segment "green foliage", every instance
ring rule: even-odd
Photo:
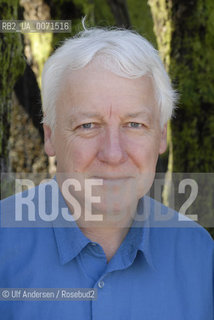
[[[182,21],[175,10],[172,13],[172,19],[174,26],[172,35],[170,72],[176,80],[177,86],[181,97],[176,119],[172,122],[174,162],[173,167],[173,171],[196,172],[214,172],[214,72],[214,66],[213,62],[214,56],[214,25],[210,18],[214,16],[214,2],[209,0],[205,1],[198,0],[192,5],[191,10],[186,4],[179,6],[182,13]]]
[[[114,26],[115,24],[115,20],[113,16],[109,6],[106,1],[107,0],[94,0],[94,21],[96,25],[105,27],[108,26]]]
[[[176,117],[172,122],[172,131],[173,161],[172,170],[179,172],[208,172],[214,170],[214,80],[214,64],[212,63],[214,56],[214,4],[212,0],[203,1],[199,0],[191,2],[176,0],[169,2],[165,0],[149,0],[155,24],[155,30],[159,49],[162,55],[163,60],[180,95],[179,107],[176,113]]]
[[[214,56],[214,4],[213,0],[198,0],[194,1],[176,0],[171,1],[161,0],[149,0],[152,9],[156,35],[159,49],[161,52],[166,66],[180,95],[179,107],[176,112],[176,117],[171,123],[172,134],[171,139],[172,150],[169,155],[172,160],[171,166],[168,169],[175,172],[214,172],[214,66],[213,62]],[[213,190],[208,190],[206,200],[201,198],[201,203],[204,209],[211,210],[213,203]],[[209,231],[214,237],[214,230],[209,229]]]
[[[153,29],[153,22],[150,8],[147,0],[127,0],[127,3],[130,17],[133,29],[136,30],[156,47],[157,47],[157,44],[155,35]]]
[[[84,17],[84,8],[83,3],[87,1],[83,0],[52,0],[48,0],[46,1],[50,8],[51,19],[56,20],[71,20],[72,24],[72,26],[71,33],[55,33],[53,34],[52,43],[52,48],[53,50],[60,46],[64,40],[72,36],[77,33],[80,29],[80,22],[82,17]]]
[[[52,47],[55,48],[62,43],[62,41],[70,36],[74,35],[78,32],[82,30],[81,19],[85,16],[87,16],[86,23],[85,21],[87,27],[102,26],[104,27],[109,26],[116,26],[115,19],[106,0],[71,0],[54,0],[46,2],[50,5],[51,11],[51,15],[52,19],[65,19],[72,20],[72,30],[71,34],[54,34],[53,39]],[[153,30],[153,23],[150,8],[146,0],[128,0],[127,2],[129,13],[133,27],[136,30],[144,36],[156,46],[156,39]]]

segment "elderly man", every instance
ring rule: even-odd
[[[157,209],[162,215],[167,214],[168,209],[145,195],[153,183],[158,156],[166,150],[166,140],[167,122],[171,117],[176,97],[167,74],[155,49],[140,34],[127,30],[110,30],[97,28],[83,31],[75,37],[66,41],[47,61],[44,68],[42,80],[42,90],[44,114],[45,152],[50,156],[56,156],[57,164],[56,178],[48,186],[57,186],[42,199],[46,204],[46,211],[57,207],[57,213],[61,213],[61,219],[56,219],[46,228],[2,228],[0,242],[0,275],[2,288],[67,288],[67,290],[82,288],[93,289],[91,299],[67,300],[53,298],[46,301],[1,301],[0,306],[2,319],[64,319],[87,320],[91,319],[106,320],[136,320],[140,319],[153,320],[213,319],[213,260],[214,248],[213,241],[207,232],[193,222],[187,221],[188,227],[179,227],[179,214],[173,211],[173,223],[161,223],[157,226],[152,226],[151,217]],[[2,212],[12,217],[17,207],[15,197],[11,197],[3,201]],[[40,200],[43,194],[38,187],[33,190],[33,202],[36,214],[40,215],[43,207]],[[97,299],[92,299],[95,292]]]

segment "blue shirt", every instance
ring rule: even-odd
[[[69,228],[67,224],[60,228],[56,221],[47,228],[40,227],[10,228],[0,227],[0,288],[97,288],[97,299],[89,301],[0,301],[0,318],[6,320],[21,320],[26,319],[53,320],[57,319],[70,320],[161,320],[214,320],[214,243],[207,231],[198,225],[181,227],[177,225],[170,227],[152,227],[147,220],[143,225],[133,225],[119,248],[108,264],[102,246],[89,240],[76,225]],[[14,216],[14,195],[2,201],[1,206],[1,215]],[[153,200],[145,197],[139,201],[138,210],[139,214],[144,210],[143,203],[146,198],[150,203],[150,213],[154,211],[157,206],[161,208],[163,214],[167,213],[167,208]],[[67,207],[61,193],[59,193],[59,208]],[[38,195],[36,187],[34,201],[38,212]],[[51,202],[51,198],[47,198],[47,205]],[[174,212],[174,217],[178,217],[178,213]]]

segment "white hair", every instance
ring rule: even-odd
[[[157,50],[144,38],[136,32],[126,29],[110,28],[94,28],[86,29],[83,20],[84,31],[80,32],[76,36],[65,41],[61,47],[59,47],[45,63],[42,75],[42,98],[44,115],[43,122],[54,129],[55,123],[56,111],[55,113],[57,96],[60,90],[60,84],[63,84],[63,77],[68,70],[72,73],[72,70],[82,69],[94,59],[100,58],[105,68],[120,76],[132,79],[135,79],[147,74],[152,77],[154,86],[156,99],[160,112],[160,120],[161,128],[171,118],[173,110],[175,106],[177,96],[175,91],[172,87],[169,77],[162,63]]]

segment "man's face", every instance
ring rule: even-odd
[[[129,79],[118,76],[100,67],[96,67],[96,62],[80,70],[72,71],[72,75],[65,78],[57,101],[56,114],[56,127],[53,134],[45,125],[45,148],[48,155],[56,155],[57,163],[57,172],[68,174],[73,177],[77,177],[81,180],[95,178],[103,179],[103,186],[95,187],[93,194],[102,196],[104,208],[107,200],[115,198],[116,206],[120,211],[120,206],[126,207],[140,198],[149,190],[153,181],[158,155],[166,150],[166,125],[162,131],[160,125],[160,115],[154,95],[153,85],[150,77],[146,76],[136,79]],[[77,192],[76,196],[81,203],[83,195]]]

